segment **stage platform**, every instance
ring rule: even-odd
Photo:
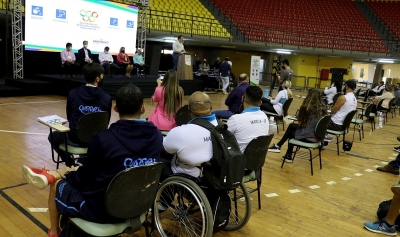
[[[72,78],[68,78],[64,75],[50,74],[35,74],[26,79],[19,80],[11,79],[6,79],[5,84],[0,86],[0,97],[13,96],[47,95],[58,95],[67,96],[69,91],[74,88],[85,83],[85,81],[82,75]],[[137,77],[137,76],[129,78],[120,75],[112,78],[104,78],[103,83],[101,87],[114,98],[117,90],[128,83],[132,83],[138,86],[142,91],[145,98],[149,98],[153,95],[155,87],[157,86],[156,82],[157,76],[153,76],[149,75],[145,77]],[[195,80],[180,80],[180,86],[184,89],[185,95],[189,95],[196,91],[201,91],[203,88],[203,82],[200,80],[193,79]]]

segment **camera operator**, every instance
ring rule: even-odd
[[[288,59],[284,59],[283,61],[282,59],[282,67],[283,71],[279,74],[280,73],[277,73],[277,77],[279,81],[280,85],[279,87],[279,91],[283,90],[283,85],[285,81],[291,81],[292,75],[293,75],[293,71],[291,70],[289,66],[289,62]]]

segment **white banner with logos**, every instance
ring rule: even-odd
[[[259,56],[251,56],[251,60],[250,77],[250,85],[259,85],[259,81],[260,75],[259,77],[260,69],[260,63],[261,57]]]

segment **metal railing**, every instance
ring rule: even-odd
[[[208,18],[204,15],[190,14],[183,13],[157,10],[149,9],[147,14],[148,18],[148,28],[149,32],[154,31],[166,31],[172,33],[177,33],[188,34],[192,36],[197,35],[206,36],[210,38],[229,38],[227,39],[238,38],[234,36],[240,35],[238,30],[233,30],[234,26],[230,23],[226,23],[220,24],[217,19],[212,18]]]

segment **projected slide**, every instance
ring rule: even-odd
[[[58,52],[64,50],[67,42],[72,43],[74,52],[81,48],[84,40],[88,40],[88,48],[95,54],[103,51],[105,46],[109,46],[111,54],[117,54],[121,46],[125,47],[127,54],[132,55],[136,50],[136,41],[138,10],[137,7],[111,2],[99,0],[26,0],[25,25],[25,50]]]

